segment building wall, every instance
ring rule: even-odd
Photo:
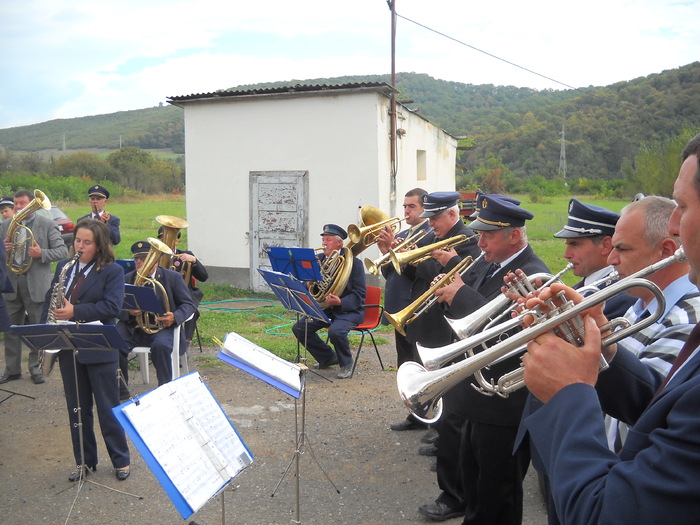
[[[306,247],[319,247],[321,227],[329,221],[344,226],[358,222],[359,208],[365,205],[376,206],[388,214],[390,205],[389,182],[389,138],[388,97],[376,92],[341,94],[323,96],[275,97],[250,99],[234,97],[185,104],[188,242],[190,247],[207,266],[213,281],[226,282],[245,288],[249,287],[250,246],[248,241],[250,225],[250,172],[308,170],[309,203]],[[430,191],[454,188],[455,140],[422,119],[408,112],[406,120],[398,123],[408,131],[399,144],[399,175],[397,179],[397,215],[402,215],[403,193],[420,184]],[[416,149],[424,149],[429,180],[418,184],[416,178]],[[370,249],[366,255],[373,257],[379,255]]]

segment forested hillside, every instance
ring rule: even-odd
[[[570,182],[580,178],[613,180],[631,176],[636,156],[658,144],[669,142],[681,134],[700,131],[700,61],[680,68],[608,86],[559,91],[487,85],[475,85],[439,80],[424,74],[404,73],[397,74],[397,87],[400,91],[399,100],[410,101],[405,104],[453,135],[466,138],[467,148],[460,152],[458,159],[458,177],[461,186],[483,184],[484,178],[495,173],[509,185],[537,178],[548,180],[561,179],[560,168],[561,132],[565,129],[567,177]],[[60,149],[64,133],[68,149],[97,148],[116,148],[120,136],[123,145],[147,149],[166,148],[183,151],[183,116],[181,108],[166,106],[76,119],[56,120],[30,126],[0,130],[0,146],[17,151],[35,151],[51,148]],[[299,84],[337,84],[366,81],[390,81],[388,74],[290,81],[228,88],[241,90]]]

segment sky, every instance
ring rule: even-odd
[[[167,98],[256,83],[371,74],[391,73],[391,13],[386,0],[268,0],[255,2],[235,0],[1,0],[0,9],[0,129],[48,121],[151,107],[167,102]],[[488,84],[550,89],[607,85],[683,66],[700,59],[700,33],[697,29],[700,0],[589,0],[585,3],[556,0],[523,1],[397,0],[396,71],[425,73],[435,78],[471,84]]]

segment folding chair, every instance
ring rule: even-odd
[[[383,307],[381,304],[381,288],[374,286],[366,286],[366,292],[365,316],[363,321],[350,332],[361,332],[361,339],[353,365],[352,374],[353,376],[358,362],[366,334],[370,336],[372,342],[382,370],[385,369],[378,349],[372,331],[379,326],[383,311]]]

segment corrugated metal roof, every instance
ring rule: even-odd
[[[315,92],[327,93],[333,91],[356,91],[360,90],[375,91],[390,93],[392,90],[391,86],[385,82],[364,82],[362,83],[352,83],[329,85],[315,85],[297,84],[293,86],[287,86],[245,90],[224,90],[213,92],[167,97],[169,102],[184,102],[192,100],[214,98],[243,97],[259,95],[291,94],[300,93],[306,93],[311,94]]]

